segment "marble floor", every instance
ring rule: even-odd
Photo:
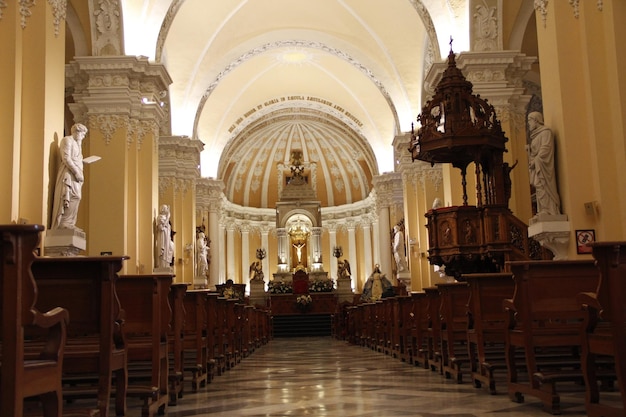
[[[426,417],[441,416],[472,417],[478,416],[510,417],[547,416],[551,415],[542,411],[540,401],[526,395],[526,402],[521,404],[511,402],[506,394],[491,395],[484,389],[476,389],[469,383],[457,384],[429,370],[422,369],[364,347],[354,346],[329,337],[315,338],[285,338],[272,340],[196,393],[187,391],[177,406],[168,406],[166,415],[172,417],[199,416],[233,416],[266,417],[285,416],[336,416],[359,417],[414,416]],[[584,390],[562,395],[562,416],[585,416]],[[129,399],[128,417],[141,416],[139,400]]]

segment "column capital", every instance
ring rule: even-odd
[[[84,122],[88,115],[100,115],[109,114],[122,115],[139,119],[153,119],[160,125],[166,118],[166,104],[167,90],[172,81],[163,64],[150,63],[146,57],[126,56],[83,56],[74,58],[66,67],[66,85],[74,100],[69,106],[77,122]]]
[[[372,181],[376,192],[376,203],[379,208],[390,207],[394,205],[402,203],[403,199],[402,174],[394,172],[392,173],[385,173],[381,175],[373,177]]]

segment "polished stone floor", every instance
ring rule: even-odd
[[[315,338],[292,338],[274,339],[206,386],[197,393],[187,392],[177,405],[168,407],[166,415],[172,417],[197,416],[247,416],[251,417],[298,416],[336,416],[359,417],[414,416],[429,417],[440,416],[473,417],[483,416],[506,417],[549,416],[535,398],[526,396],[526,402],[521,404],[511,402],[506,394],[490,395],[486,390],[474,388],[470,383],[457,384],[429,370],[422,369],[364,347],[353,346],[329,337]],[[562,395],[563,416],[584,416],[584,390]],[[140,416],[140,404],[138,400],[129,400],[129,417]]]

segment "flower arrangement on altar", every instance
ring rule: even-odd
[[[324,280],[319,280],[311,281],[309,285],[309,292],[332,292],[334,288],[334,281],[330,279],[326,279]]]
[[[309,306],[312,302],[313,301],[311,296],[307,294],[299,295],[296,299],[296,303],[298,307],[305,308]]]
[[[293,288],[291,283],[289,283],[282,281],[271,280],[268,284],[268,292],[272,294],[286,294],[291,293],[293,292]]]

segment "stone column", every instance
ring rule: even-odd
[[[197,196],[197,203],[202,210],[208,213],[208,227],[207,236],[210,242],[210,247],[209,252],[210,256],[208,286],[211,288],[220,282],[220,276],[224,277],[224,262],[225,258],[222,255],[224,251],[223,240],[223,228],[220,227],[220,216],[222,209],[222,200],[224,185],[223,181],[210,178],[202,178],[197,180],[196,184]]]
[[[0,22],[0,92],[0,174],[0,193],[3,197],[3,202],[0,206],[0,223],[24,222],[48,225],[51,206],[48,189],[50,177],[48,170],[53,147],[64,135],[64,99],[65,25],[63,19],[54,23],[52,16],[64,11],[62,2],[32,2],[4,1],[0,12],[3,16]],[[79,227],[86,228],[82,210],[77,221]]]
[[[393,270],[392,265],[392,256],[391,231],[396,222],[404,217],[403,199],[402,178],[400,173],[388,173],[374,177],[373,181],[376,192],[376,201],[379,223],[380,261],[381,272],[390,277]]]
[[[364,266],[364,279],[370,276],[373,270],[373,263],[370,261],[373,260],[372,254],[371,241],[371,227],[369,221],[366,217],[361,225],[363,233],[364,259],[365,259]]]
[[[288,244],[288,238],[287,233],[285,228],[278,228],[277,231],[278,260],[278,266],[279,268],[277,272],[282,273],[287,272],[290,261],[289,251]]]
[[[338,260],[333,254],[334,249],[337,245],[336,237],[336,224],[333,222],[326,222],[325,225],[328,231],[329,235],[329,239],[330,269],[330,277],[337,279],[337,269],[338,265],[337,264]]]
[[[355,233],[356,229],[356,225],[352,223],[346,225],[348,233],[348,258],[351,265],[351,286],[353,291],[358,291],[357,287],[358,285],[358,275],[359,271],[357,255],[356,246],[356,238]]]
[[[176,282],[193,283],[195,272],[193,250],[196,238],[196,204],[198,192],[197,184],[200,178],[198,167],[200,162],[200,154],[204,146],[201,141],[184,136],[161,136],[159,140],[159,158],[158,162],[160,187],[159,192],[159,203],[171,205],[173,229],[176,233],[175,238],[175,255],[178,261],[175,266]]]
[[[322,254],[321,239],[322,227],[312,227],[310,239],[311,245],[311,262],[312,266],[315,271],[320,272],[324,270],[322,260]]]
[[[235,249],[234,234],[236,230],[235,224],[231,223],[226,226],[226,249],[225,253],[227,261],[226,279],[231,279],[234,281],[236,280],[235,271],[236,273],[235,262],[236,257],[235,254]]]
[[[250,261],[249,252],[250,248],[249,241],[250,223],[245,222],[240,224],[241,236],[241,283],[246,284],[246,288],[249,294],[250,286],[250,278],[249,273]]]
[[[227,268],[226,261],[227,257],[225,248],[227,248],[226,243],[226,226],[220,223],[219,226],[218,247],[219,249],[219,274],[216,280],[216,283],[225,283],[227,275]]]
[[[125,264],[123,272],[136,272],[141,269],[141,265],[154,265],[154,249],[153,224],[158,208],[159,165],[158,140],[160,133],[159,125],[167,118],[161,103],[163,93],[171,82],[164,65],[150,63],[146,57],[120,56],[84,56],[75,58],[66,68],[67,88],[73,99],[69,106],[76,122],[84,123],[89,129],[88,138],[83,145],[83,155],[99,155],[102,159],[89,166],[90,177],[87,189],[83,188],[83,198],[80,204],[88,218],[87,231],[89,254],[98,255],[102,252],[110,252],[117,255],[129,255],[133,261]],[[179,247],[175,256],[182,256]],[[193,218],[195,210],[188,213]]]

